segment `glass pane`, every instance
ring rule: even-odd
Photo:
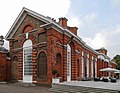
[[[24,53],[24,75],[32,75],[32,48],[30,46],[29,48],[25,48]]]

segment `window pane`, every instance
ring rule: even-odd
[[[28,49],[27,47],[24,51],[24,75],[32,75],[32,48],[30,46]]]

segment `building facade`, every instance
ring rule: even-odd
[[[111,61],[110,57],[108,56],[107,55],[107,50],[105,48],[101,48],[95,51],[99,52],[98,53],[97,66],[97,77],[104,77],[102,76],[106,77],[110,75],[109,74],[108,72],[104,72],[98,71],[101,69],[110,67],[108,68],[116,68],[117,65],[116,62]],[[110,74],[113,76],[116,74],[112,73]]]
[[[6,40],[10,41],[9,42],[10,50],[10,54],[12,59],[11,70],[11,79],[15,81],[19,81],[27,83],[47,84],[51,84],[53,76],[52,72],[57,71],[57,75],[60,77],[62,81],[81,80],[83,79],[81,78],[92,78],[97,77],[97,68],[98,68],[97,64],[98,52],[93,49],[86,44],[81,38],[77,36],[77,27],[70,27],[67,25],[67,21],[69,21],[65,18],[59,18],[59,22],[57,22],[49,17],[46,17],[37,13],[26,8],[23,8],[19,15],[10,29],[6,36]]]
[[[10,68],[10,66],[11,62],[10,64],[11,60],[8,56],[8,50],[7,49],[3,47],[4,43],[4,42],[3,38],[4,40],[3,36],[0,36],[0,82],[10,81],[10,75],[11,77],[10,71],[11,73]]]

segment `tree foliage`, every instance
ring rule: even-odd
[[[117,69],[119,69],[120,71],[120,55],[116,55],[113,59],[113,62],[114,60],[117,64]]]

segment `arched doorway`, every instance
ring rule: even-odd
[[[32,83],[32,41],[30,40],[26,40],[23,45],[23,82],[28,83]]]
[[[11,66],[11,81],[13,82],[17,82],[18,80],[18,60],[17,56],[14,56],[13,59]]]
[[[45,53],[46,52],[40,52],[38,56],[38,62],[37,67],[38,65],[37,72],[38,78],[41,80],[47,80],[47,57]]]

